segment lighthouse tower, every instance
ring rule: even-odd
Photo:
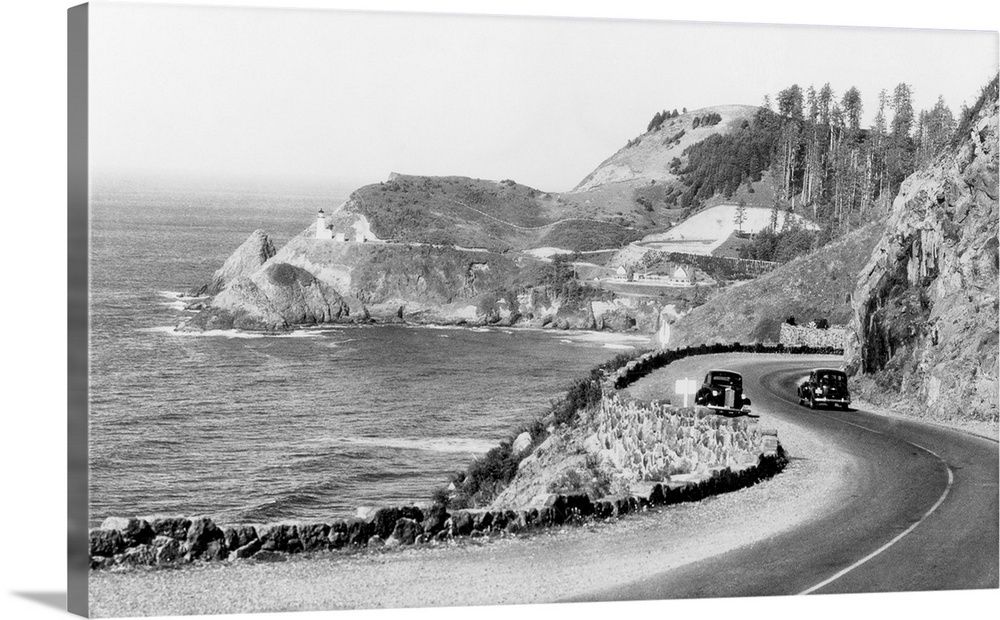
[[[324,210],[320,209],[317,216],[315,236],[316,239],[332,239],[332,230],[327,227]]]

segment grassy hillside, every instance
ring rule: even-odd
[[[351,195],[346,208],[368,218],[374,232],[379,238],[401,242],[416,242],[484,248],[501,252],[529,244],[534,236],[528,229],[549,223],[543,199],[538,191],[512,182],[496,182],[458,177],[422,177],[394,175],[389,181],[362,187]]]
[[[792,315],[801,324],[817,318],[827,318],[831,324],[846,325],[852,314],[850,302],[861,270],[867,262],[882,232],[883,223],[873,223],[809,255],[790,262],[760,278],[727,288],[674,324],[670,342],[671,347],[717,342],[777,342],[781,323]]]
[[[638,227],[660,226],[681,218],[680,208],[684,195],[690,193],[690,185],[683,172],[688,170],[691,148],[705,140],[716,140],[739,131],[752,120],[758,108],[754,106],[727,105],[699,109],[665,120],[658,126],[628,141],[626,145],[602,163],[571,191],[563,195],[565,199],[577,202],[581,211],[605,217],[619,217]],[[768,187],[769,179],[758,180],[754,190],[764,189],[758,201],[756,191],[743,198],[750,205],[771,206],[766,201],[771,194]],[[689,197],[683,201],[685,207],[696,206]],[[714,117],[711,123],[702,122],[708,117]]]
[[[603,162],[577,185],[572,192],[586,192],[606,184],[630,181],[641,181],[647,184],[651,181],[669,181],[677,179],[677,174],[670,170],[670,165],[674,157],[681,157],[685,149],[713,135],[724,134],[737,130],[745,120],[750,120],[757,109],[755,106],[730,105],[710,107],[692,111],[666,121],[657,127],[631,140],[620,150]],[[718,114],[719,120],[713,124],[702,123],[701,119],[710,114]]]
[[[365,215],[378,238],[396,242],[450,245],[504,252],[552,245],[571,250],[591,250],[618,247],[641,236],[638,232],[618,222],[609,222],[604,218],[586,219],[587,214],[577,212],[575,203],[508,180],[493,181],[460,177],[426,177],[394,175],[389,181],[363,187],[353,193],[346,206],[347,211]]]

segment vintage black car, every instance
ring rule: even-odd
[[[807,405],[814,410],[819,405],[840,406],[847,410],[851,402],[847,376],[845,372],[837,369],[818,368],[811,371],[809,375],[802,380],[798,387],[798,394],[799,404]]]
[[[725,370],[711,370],[706,375],[703,383],[695,395],[695,404],[704,406],[721,413],[750,413],[750,400],[743,392],[743,385],[742,376],[736,372]]]

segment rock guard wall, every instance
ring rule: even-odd
[[[557,526],[587,519],[613,519],[654,507],[699,500],[709,496],[751,486],[778,473],[788,462],[780,446],[774,454],[762,455],[756,465],[739,470],[723,469],[700,476],[649,485],[648,492],[593,501],[585,494],[551,494],[541,507],[518,510],[463,509],[450,512],[412,506],[379,508],[367,516],[321,523],[286,522],[277,524],[220,526],[209,517],[110,517],[98,528],[90,530],[90,568],[175,566],[198,561],[236,561],[251,558],[257,561],[284,561],[291,553],[317,553],[375,547],[392,547],[469,537],[513,535],[526,530]]]
[[[806,326],[795,326],[784,323],[780,327],[780,333],[779,342],[786,346],[829,347],[843,349],[846,345],[847,331],[845,327],[831,327],[824,329]]]
[[[763,450],[763,436],[755,418],[744,416],[732,417],[708,413],[700,408],[681,409],[674,406],[657,403],[622,402],[617,395],[604,395],[598,415],[597,452],[612,462],[625,478],[634,481],[656,481],[684,479],[688,474],[701,475],[724,469],[736,471],[756,465]]]

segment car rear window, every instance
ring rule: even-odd
[[[821,372],[817,374],[817,379],[820,383],[833,384],[845,384],[847,380],[846,374],[839,372]]]

